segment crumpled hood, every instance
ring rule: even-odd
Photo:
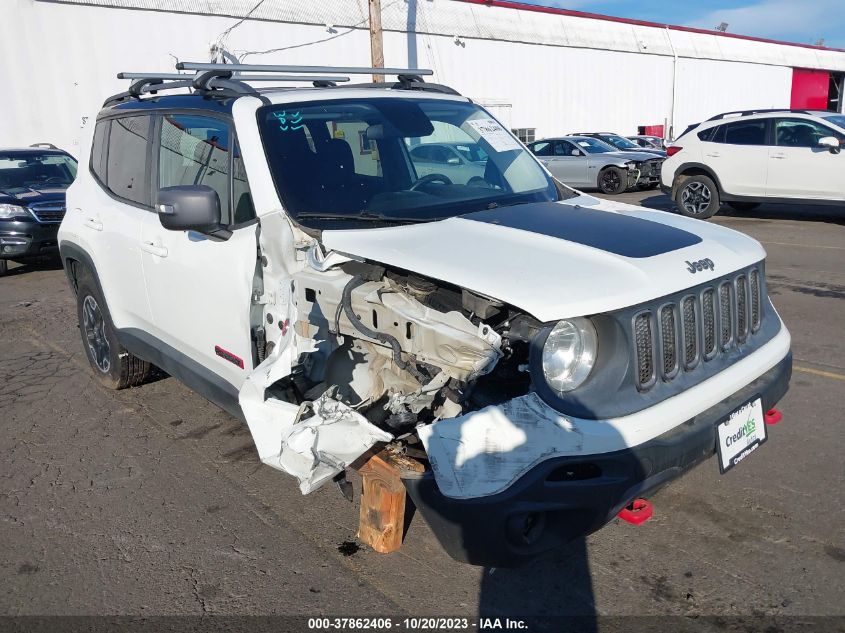
[[[766,254],[761,245],[750,237],[711,223],[581,195],[559,203],[534,203],[479,212],[428,223],[385,228],[323,231],[322,242],[328,249],[402,269],[450,283],[518,307],[543,322],[595,314],[632,306],[694,286],[762,260]]]

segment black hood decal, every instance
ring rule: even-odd
[[[460,217],[464,219],[478,221],[531,232],[561,239],[631,258],[646,258],[677,250],[700,243],[702,239],[695,234],[660,223],[631,216],[572,205],[545,202],[521,205],[471,213]]]

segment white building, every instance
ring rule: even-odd
[[[728,110],[782,107],[820,107],[841,110],[845,51],[769,41],[735,35],[529,6],[498,0],[382,0],[385,65],[432,68],[435,82],[448,84],[483,105],[522,136],[539,137],[578,131],[613,131],[632,135],[642,126],[664,125],[668,136],[679,133],[689,124]],[[247,63],[370,66],[367,0],[127,0],[1,0],[0,5],[0,76],[2,80],[2,116],[0,120],[0,146],[17,146],[49,141],[78,155],[104,97],[125,90],[128,82],[115,79],[117,71],[172,71],[175,60],[210,61],[221,48]]]

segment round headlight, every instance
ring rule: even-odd
[[[587,379],[595,362],[597,351],[597,335],[594,327],[588,319],[579,317],[558,322],[551,331],[545,343],[542,354],[542,366],[545,378],[551,388],[561,394],[577,388]]]

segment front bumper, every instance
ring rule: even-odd
[[[57,234],[60,223],[47,223],[43,224],[33,221],[14,221],[0,222],[0,259],[22,260],[58,254],[58,247]]]
[[[572,540],[582,537],[602,527],[635,498],[645,496],[715,454],[717,425],[732,412],[754,397],[761,397],[764,411],[774,407],[787,391],[792,369],[792,357],[789,353],[777,365],[743,388],[709,409],[666,433],[632,448],[609,453],[552,458],[540,463],[501,493],[478,498],[456,499],[443,496],[430,472],[420,478],[404,480],[408,493],[446,551],[457,560],[477,565],[496,567],[514,566],[550,552]]]

